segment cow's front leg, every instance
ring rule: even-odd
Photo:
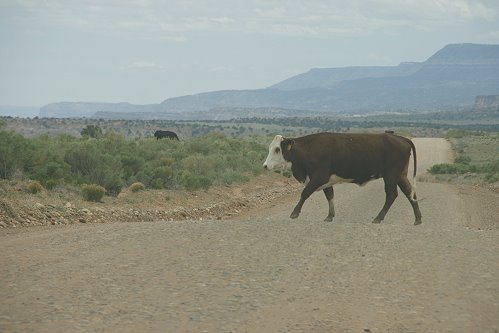
[[[311,179],[302,191],[300,199],[298,203],[295,207],[290,216],[293,219],[298,217],[301,211],[302,207],[304,203],[310,196],[312,194],[321,186],[326,182],[321,179],[316,179]]]
[[[334,194],[333,187],[328,187],[323,190],[329,205],[329,211],[327,216],[324,221],[327,222],[331,222],[333,219],[335,215],[334,202],[333,203]]]

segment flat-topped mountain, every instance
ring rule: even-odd
[[[452,44],[446,46],[421,63],[402,63],[397,66],[355,67],[313,69],[305,73],[297,75],[264,89],[248,90],[224,90],[170,98],[159,104],[153,105],[133,105],[126,103],[109,104],[83,103],[54,103],[41,108],[41,116],[60,117],[88,116],[96,112],[107,115],[109,112],[136,113],[148,112],[148,117],[153,117],[156,112],[161,119],[161,114],[168,114],[168,118],[185,119],[184,114],[189,114],[189,120],[194,115],[199,119],[213,119],[221,116],[219,111],[215,116],[210,110],[234,109],[234,112],[228,112],[233,118],[237,110],[260,109],[264,108],[314,111],[323,114],[385,112],[392,111],[411,112],[446,109],[473,105],[477,95],[499,95],[499,45],[465,44]],[[247,116],[245,111],[240,117]]]

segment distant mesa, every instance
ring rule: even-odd
[[[474,108],[475,111],[499,111],[499,95],[486,95],[484,96],[477,96],[475,101]]]
[[[45,117],[108,117],[162,119],[223,119],[247,117],[248,113],[265,116],[266,112],[269,116],[279,114],[286,116],[307,115],[332,115],[341,113],[356,114],[379,112],[419,112],[449,110],[457,108],[477,108],[476,96],[492,96],[499,95],[499,45],[467,44],[452,44],[446,46],[423,62],[404,62],[396,66],[347,67],[339,68],[315,68],[305,73],[294,76],[264,89],[248,90],[229,90],[210,92],[178,97],[168,99],[159,104],[145,105],[134,105],[127,103],[73,103],[69,102],[48,104],[40,109],[40,116]],[[486,102],[487,98],[478,100],[479,107]]]
[[[98,112],[122,112],[126,113],[133,112],[147,112],[156,111],[156,105],[135,105],[128,103],[107,103],[85,102],[60,102],[58,103],[52,103],[40,108],[40,116],[45,117],[91,117]]]

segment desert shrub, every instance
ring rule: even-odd
[[[101,128],[99,126],[95,125],[87,125],[80,133],[83,138],[100,138],[103,136],[103,132]]]
[[[229,185],[233,183],[241,183],[246,182],[250,179],[244,173],[238,172],[234,170],[229,169],[225,169],[221,174],[218,179],[221,184],[225,185]]]
[[[124,183],[123,182],[123,181],[118,174],[113,174],[112,170],[108,169],[107,168],[103,174],[104,178],[98,183],[100,184],[107,189],[107,194],[112,196],[116,196],[120,193]]]
[[[143,183],[139,182],[135,182],[130,186],[130,190],[135,193],[140,191],[145,190],[145,187]]]
[[[449,138],[459,139],[470,136],[481,136],[485,135],[485,133],[476,131],[472,131],[463,129],[452,129],[448,131],[446,136]]]
[[[88,176],[94,172],[99,166],[98,160],[98,156],[97,152],[93,149],[89,147],[83,146],[76,146],[71,149],[67,151],[64,157],[64,161],[71,167],[71,172],[77,176]]]
[[[63,183],[65,178],[68,178],[69,166],[61,160],[49,160],[42,164],[38,164],[31,169],[29,174],[31,178],[40,181],[47,189],[51,189],[58,184]]]
[[[490,173],[485,176],[485,180],[490,183],[494,183],[499,181],[499,173]]]
[[[29,193],[35,194],[40,193],[44,189],[42,185],[39,181],[33,180],[35,181],[30,181],[27,186],[27,189]]]
[[[456,169],[454,165],[452,164],[445,163],[441,164],[437,164],[432,166],[428,171],[432,174],[451,174],[456,172]]]
[[[158,189],[168,188],[173,186],[174,182],[173,178],[174,176],[173,171],[170,167],[162,166],[164,167],[160,167],[154,168],[152,177],[152,184],[153,188]]]
[[[145,164],[145,160],[142,158],[138,156],[128,155],[130,154],[126,154],[121,156],[121,162],[123,170],[124,177],[127,178],[131,178],[139,172],[143,168]]]
[[[148,188],[159,189],[170,188],[174,187],[176,183],[175,178],[174,172],[172,168],[163,166],[161,167],[157,167],[152,164],[146,165],[133,177],[134,181],[141,182]]]
[[[159,160],[160,164],[165,166],[170,167],[175,163],[175,158],[171,157],[161,157]]]
[[[494,161],[486,163],[480,166],[480,171],[484,173],[499,173],[499,159]]]
[[[182,186],[186,189],[192,191],[202,189],[208,189],[212,184],[212,179],[206,176],[191,173],[187,171],[187,172],[182,173],[179,178],[179,181]]]
[[[105,188],[96,184],[93,184],[89,185],[84,185],[81,187],[82,195],[84,199],[84,200],[89,201],[100,202],[105,194],[106,190]]]
[[[194,154],[196,153],[206,155],[210,152],[210,148],[211,144],[206,140],[196,139],[192,139],[187,145],[187,150],[190,154]]]
[[[158,178],[169,179],[173,177],[173,172],[172,168],[164,166],[162,167],[158,167],[154,169],[154,178]]]
[[[154,188],[151,183],[154,178],[154,168],[150,165],[144,165],[137,173],[133,178],[132,176],[132,181],[136,182],[140,182],[144,184],[146,187],[150,187]]]
[[[23,170],[27,160],[31,154],[28,140],[18,134],[12,132],[0,131],[0,178],[7,179],[11,179],[14,174],[17,170]]]
[[[108,194],[112,195],[116,195],[120,192],[124,182],[122,177],[123,171],[121,160],[118,156],[102,152],[97,146],[88,144],[83,146],[79,145],[74,147],[66,152],[64,159],[71,167],[71,171],[76,178],[76,183],[92,183],[100,185],[107,189]]]
[[[157,178],[153,178],[149,183],[151,188],[159,190],[165,188],[165,181],[163,179]]]
[[[49,179],[45,181],[44,180],[43,184],[46,189],[51,190],[55,189],[55,188],[61,183],[56,180],[50,179]]]
[[[471,158],[465,155],[460,155],[455,159],[454,163],[457,164],[469,165],[471,162]]]
[[[188,172],[193,174],[197,174],[207,176],[216,171],[217,163],[217,159],[213,156],[205,156],[198,154],[193,154],[195,155],[189,156],[182,160],[182,169]]]
[[[484,164],[480,166],[480,172],[484,173],[485,175],[485,180],[490,183],[493,183],[499,181],[499,160],[497,160]]]
[[[72,181],[69,164],[64,161],[64,156],[72,140],[65,136],[51,137],[47,135],[44,135],[39,137],[29,139],[32,148],[32,152],[29,156],[29,162],[25,164],[24,170],[28,178],[40,181],[45,188],[50,189],[59,184]]]
[[[482,174],[487,182],[496,182],[499,178],[499,160],[494,161],[481,164],[474,164],[470,158],[464,155],[458,156],[453,164],[437,164],[431,167],[428,171],[432,174],[451,174],[460,175],[470,173]]]
[[[241,139],[227,137],[223,134],[214,132],[205,136],[181,141],[171,141],[144,139],[126,140],[123,135],[109,130],[103,135],[91,140],[72,137],[68,135],[54,136],[45,135],[34,138],[25,138],[11,132],[0,131],[0,178],[12,179],[15,174],[38,181],[47,189],[60,185],[96,184],[106,188],[108,196],[118,194],[124,184],[143,183],[145,187],[158,189],[182,187],[191,189],[208,187],[212,185],[229,184],[236,182],[245,182],[251,174],[256,175],[262,172],[262,163],[267,152],[268,138],[251,138]],[[89,134],[96,128],[89,128]]]

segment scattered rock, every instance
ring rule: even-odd
[[[126,195],[116,198],[111,198],[97,205],[87,202],[73,201],[70,194],[59,199],[56,195],[47,197],[45,202],[30,202],[32,196],[28,196],[23,193],[18,193],[4,201],[0,201],[0,214],[1,228],[8,228],[17,226],[49,225],[79,223],[98,223],[121,222],[193,220],[201,221],[213,219],[218,220],[236,216],[251,210],[268,207],[271,202],[280,197],[302,189],[297,182],[283,182],[280,178],[267,175],[254,178],[248,183],[216,187],[194,194],[181,191],[164,191],[159,195],[152,190],[141,193],[143,197],[140,201],[129,202]],[[244,195],[234,195],[234,193],[244,193]],[[13,222],[5,223],[8,219]]]

